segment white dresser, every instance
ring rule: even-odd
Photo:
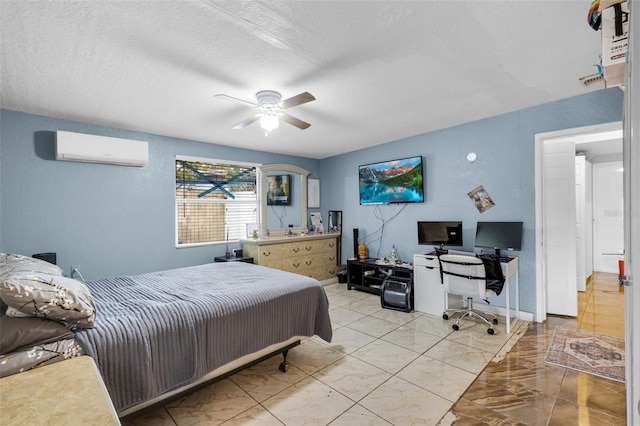
[[[242,240],[243,248],[243,256],[253,257],[255,264],[269,267],[308,276],[321,281],[336,278],[337,262],[337,240],[338,234],[319,234],[313,235],[282,237],[270,237],[253,240]]]

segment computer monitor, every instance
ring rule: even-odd
[[[445,245],[450,246],[463,246],[462,222],[458,221],[417,221],[418,233],[418,243],[421,245],[427,245],[432,244],[444,248]]]
[[[477,222],[475,247],[495,249],[497,255],[500,256],[500,250],[521,250],[523,222]]]

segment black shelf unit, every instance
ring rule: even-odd
[[[347,263],[347,286],[348,290],[355,289],[379,295],[379,290],[385,279],[389,278],[408,283],[413,289],[413,269],[396,265],[376,264],[376,259],[360,260],[349,260]]]
[[[242,256],[236,257],[237,256],[232,256],[228,258],[225,256],[216,256],[218,257],[214,257],[214,262],[235,262],[233,261],[248,263],[254,263],[254,261],[253,257],[246,257]]]

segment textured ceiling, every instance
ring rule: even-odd
[[[577,78],[596,72],[601,36],[587,25],[588,1],[281,1],[0,1],[1,69],[1,108],[174,137],[315,158],[322,158],[604,88],[603,82],[584,88]],[[284,123],[267,137],[256,122],[243,130],[230,129],[256,111],[215,97],[218,92],[254,102],[257,90],[277,90],[286,98],[308,90],[317,100],[286,111],[312,125],[304,131]]]

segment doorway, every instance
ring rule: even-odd
[[[583,153],[590,146],[601,160],[622,158],[622,123],[618,122],[539,134],[535,138],[536,263],[537,284],[536,289],[537,300],[535,321],[545,321],[548,312],[572,316],[577,314],[576,230],[575,161],[576,144]],[[610,148],[618,144],[619,140],[619,154]],[[544,188],[546,184],[548,189],[545,194]]]

